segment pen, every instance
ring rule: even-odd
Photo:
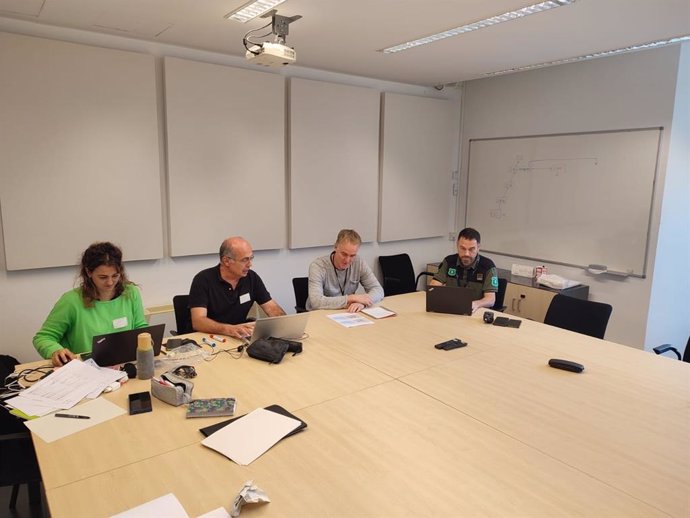
[[[59,413],[55,413],[55,417],[65,418],[80,419],[90,419],[90,416],[81,415],[69,414]]]
[[[226,339],[222,337],[221,337],[211,334],[210,337],[212,339],[221,342],[225,343],[226,341]]]
[[[217,347],[215,343],[208,340],[204,337],[202,338],[202,342],[208,345],[213,348]]]

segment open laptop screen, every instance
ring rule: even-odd
[[[464,315],[471,315],[472,311],[472,302],[474,299],[474,291],[468,288],[460,287],[436,286],[429,286],[426,295],[426,311],[451,314]]]
[[[136,355],[138,334],[147,332],[151,334],[153,343],[154,356],[158,356],[160,353],[165,324],[159,324],[130,330],[121,331],[103,335],[94,336],[92,340],[92,359],[100,366],[111,366],[136,360]]]

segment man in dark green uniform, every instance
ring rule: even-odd
[[[498,279],[495,265],[492,260],[479,255],[480,242],[481,238],[479,232],[472,228],[465,228],[459,233],[457,241],[457,253],[445,257],[429,285],[437,285],[467,287],[476,293],[472,305],[472,312],[481,307],[491,308],[495,303],[495,295],[498,290]]]

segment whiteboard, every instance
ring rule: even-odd
[[[639,276],[645,275],[649,228],[661,128],[588,133],[470,140],[466,222],[482,232],[482,248],[490,252],[573,266],[585,267],[591,264],[606,265],[609,270]]]
[[[121,246],[127,260],[157,259],[163,256],[163,247],[159,152],[154,56],[0,32],[0,201],[7,270],[16,270],[77,264],[84,249],[96,241],[111,241]]]
[[[286,240],[285,131],[285,80],[281,75],[167,57],[164,59],[167,136],[171,256],[177,256],[216,253],[222,241],[230,235],[243,235],[252,245],[254,250],[283,248]]]
[[[432,237],[445,235],[448,227],[454,142],[457,136],[457,113],[451,101],[400,94],[385,93],[383,114],[379,232],[379,242]]]
[[[373,241],[376,236],[378,209],[378,186],[380,93],[374,89],[296,78],[291,78],[290,86],[290,248],[322,246],[333,244],[340,228],[356,229],[364,241]]]

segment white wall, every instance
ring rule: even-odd
[[[23,362],[39,359],[31,343],[33,336],[60,295],[75,285],[76,268],[71,267],[7,272],[5,263],[4,248],[0,247],[0,327],[2,339],[0,353],[14,356]],[[164,136],[165,126],[163,118],[162,56],[170,56],[232,66],[249,67],[241,58],[99,34],[47,26],[0,18],[0,30],[126,50],[148,53],[156,56],[157,70],[157,90],[159,109],[159,130]],[[217,264],[217,255],[205,255],[126,263],[129,278],[140,285],[145,307],[170,304],[174,295],[187,292],[193,275],[202,269]],[[315,257],[329,253],[330,247],[293,250],[284,249],[257,252],[253,268],[261,275],[273,297],[287,312],[294,312],[294,298],[291,280],[292,276],[306,276],[309,262]],[[427,262],[438,261],[453,250],[453,243],[443,237],[386,243],[364,243],[359,251],[380,278],[377,256],[404,252],[410,253],[417,273]],[[289,67],[276,72],[282,75],[369,87],[389,92],[453,99],[458,122],[460,118],[460,107],[457,92],[449,89],[443,92],[427,88],[295,67]],[[167,171],[161,168],[161,190],[166,193]],[[165,163],[165,139],[161,138],[160,150],[161,164]],[[167,204],[163,205],[164,227],[168,225]],[[458,163],[459,149],[454,149],[453,163]],[[77,260],[83,250],[71,250]],[[226,236],[218,235],[218,246]],[[334,240],[339,229],[333,229]],[[164,232],[167,250],[168,235]]]
[[[470,139],[640,128],[664,126],[661,146],[650,236],[650,251],[647,261],[647,272],[653,272],[666,168],[671,140],[676,83],[680,50],[679,46],[665,48],[558,66],[466,83],[463,99],[461,185],[466,186],[467,170],[467,151]],[[580,269],[547,264],[549,272],[590,285],[590,299],[610,303],[614,309],[606,334],[607,339],[641,348],[646,345],[645,340],[652,278],[618,278],[611,276],[593,276]],[[687,316],[686,291],[676,302],[670,318],[675,321]],[[512,263],[535,265],[535,263],[506,256],[492,255],[499,267],[510,268]],[[688,265],[670,256],[674,272],[684,272]],[[459,221],[464,221],[464,191],[459,198]],[[687,201],[686,191],[677,195]]]
[[[690,305],[686,304],[690,290],[690,275],[684,275],[690,263],[690,74],[690,43],[685,43],[682,48],[680,59],[669,151],[660,221],[657,250],[649,308],[646,339],[645,343],[651,347],[667,343],[675,345],[681,352],[690,334]]]

